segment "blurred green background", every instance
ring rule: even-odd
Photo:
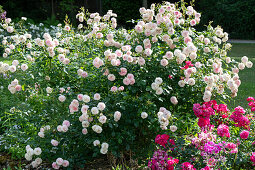
[[[139,8],[142,6],[146,6],[149,8],[152,3],[159,3],[164,1],[162,0],[1,0],[0,4],[7,12],[7,16],[13,18],[19,18],[24,16],[30,19],[29,22],[36,24],[41,22],[45,24],[55,25],[64,20],[66,13],[69,16],[72,23],[76,23],[75,15],[81,6],[83,6],[89,10],[89,12],[99,12],[103,14],[109,9],[111,9],[118,14],[118,26],[133,27],[134,24],[125,21],[139,18]],[[225,31],[229,33],[231,39],[255,39],[255,0],[196,0],[194,3],[197,11],[202,13],[201,22],[196,29],[204,29],[203,27],[211,21],[214,21],[212,25],[214,26],[221,25]],[[169,2],[174,3],[180,1],[178,0],[172,0]],[[185,0],[188,4],[191,0]]]

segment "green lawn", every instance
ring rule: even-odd
[[[230,107],[232,110],[235,106],[239,106],[239,105],[246,108],[249,108],[247,104],[246,99],[247,97],[251,96],[255,97],[255,43],[253,44],[244,44],[234,43],[236,44],[231,44],[233,45],[231,51],[229,52],[229,56],[233,58],[239,62],[242,56],[247,56],[253,63],[253,67],[249,69],[247,68],[239,72],[239,76],[242,83],[240,85],[237,97],[236,97],[230,101]]]

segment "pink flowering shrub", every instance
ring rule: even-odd
[[[171,160],[170,156],[179,159],[179,164],[175,166],[175,168],[186,169],[201,169],[205,170],[230,168],[233,169],[245,169],[255,165],[255,157],[253,151],[255,137],[253,132],[254,124],[253,112],[252,109],[246,111],[240,106],[236,107],[232,114],[230,112],[226,105],[219,104],[215,101],[209,101],[202,104],[194,104],[193,109],[194,113],[198,118],[197,126],[201,129],[190,134],[182,136],[176,136],[173,134],[169,135],[167,134],[157,135],[155,141],[158,150],[163,151],[167,154],[162,161],[160,160],[161,166],[168,167],[167,160]],[[237,120],[241,123],[241,119],[233,119],[233,115],[241,117],[246,121],[246,123],[236,124]],[[155,156],[150,159],[148,167],[156,166],[157,162],[153,161]],[[209,123],[200,125],[200,120],[207,119]],[[174,137],[175,141],[172,146],[169,139],[173,140]],[[249,104],[250,108],[254,107]],[[247,101],[252,98],[250,96]]]
[[[4,61],[0,63],[0,78],[3,85],[4,96],[12,98],[15,102],[9,103],[13,108],[10,115],[10,108],[3,108],[11,120],[4,136],[7,148],[26,155],[26,159],[33,162],[34,168],[39,167],[43,160],[50,161],[54,169],[69,167],[74,168],[83,167],[87,160],[106,155],[117,157],[135,154],[139,158],[144,158],[151,146],[151,141],[158,133],[170,131],[177,136],[193,132],[199,128],[193,125],[198,117],[198,125],[204,134],[211,133],[211,137],[202,141],[194,141],[199,144],[192,147],[204,153],[209,167],[223,161],[216,156],[223,151],[225,144],[216,140],[208,141],[215,133],[214,126],[218,129],[217,134],[222,138],[228,138],[232,140],[232,132],[239,133],[240,127],[250,131],[251,125],[249,118],[241,108],[237,108],[231,115],[225,104],[218,104],[210,99],[217,99],[223,97],[236,97],[241,82],[238,75],[239,70],[252,67],[252,62],[246,57],[239,63],[227,56],[227,52],[231,49],[231,44],[227,43],[228,35],[220,26],[214,28],[209,24],[204,32],[197,32],[194,27],[199,24],[201,15],[191,6],[186,6],[183,2],[180,7],[167,1],[155,7],[155,3],[148,9],[140,8],[141,19],[136,22],[133,29],[128,30],[121,28],[117,28],[117,15],[111,10],[101,17],[98,13],[88,13],[82,8],[76,16],[80,23],[77,28],[73,27],[67,17],[64,25],[59,24],[54,31],[44,32],[42,36],[35,37],[24,29],[19,30],[17,26],[7,18],[1,20],[1,28],[8,32],[8,36],[4,37],[1,42]],[[155,142],[163,147],[174,145],[175,141],[171,140],[165,135],[161,135],[156,138]],[[157,158],[153,161],[172,168],[177,164],[167,157]],[[188,159],[183,153],[184,158],[181,162],[183,169],[192,168],[197,158]],[[32,148],[25,149],[26,144],[36,148],[40,147],[42,154],[35,155]],[[254,112],[254,98],[249,98],[251,108]],[[20,138],[24,139],[18,144],[12,143]],[[243,133],[241,137],[246,138],[247,133]],[[244,141],[248,142],[252,134]],[[204,101],[203,105],[193,103],[200,103]],[[191,113],[193,107],[195,115]],[[22,19],[21,24],[26,21]]]

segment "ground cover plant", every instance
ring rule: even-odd
[[[238,73],[246,67],[250,68],[254,65],[245,55],[239,62],[228,56],[228,52],[231,48],[231,44],[227,43],[228,35],[220,26],[214,28],[209,24],[204,32],[198,32],[194,27],[199,23],[201,15],[191,6],[184,3],[172,4],[167,2],[159,5],[152,5],[150,9],[140,8],[141,19],[136,22],[134,29],[117,28],[117,14],[110,10],[103,17],[96,13],[89,14],[82,8],[76,16],[80,23],[75,29],[66,17],[64,25],[58,25],[57,32],[46,32],[40,37],[35,37],[21,26],[17,28],[10,18],[3,17],[1,27],[9,34],[2,39],[3,59],[0,63],[1,99],[1,140],[1,149],[7,150],[17,156],[25,157],[33,168],[41,167],[42,162],[50,162],[53,169],[83,167],[87,161],[105,155],[113,161],[132,159],[143,160],[153,152],[154,145],[151,141],[159,134],[170,133],[184,145],[187,143],[187,136],[192,136],[199,132],[200,128],[209,128],[210,122],[209,115],[193,114],[194,103],[206,102],[206,108],[215,107],[215,103],[211,104],[211,100],[224,100],[236,97],[241,83]],[[183,157],[178,160],[185,161],[187,157]],[[190,165],[186,162],[182,169]],[[198,164],[201,169],[205,164]]]

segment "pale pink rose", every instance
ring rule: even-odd
[[[144,46],[145,49],[150,48],[151,48],[151,44],[149,43],[145,45]]]
[[[88,73],[84,71],[81,73],[81,75],[84,79],[85,78],[88,76]]]
[[[83,94],[78,94],[77,97],[78,100],[81,101],[83,100]]]
[[[118,57],[122,57],[122,52],[120,50],[116,50],[115,53]]]
[[[128,79],[134,79],[134,75],[131,73],[130,72],[127,76]]]
[[[109,71],[110,70],[106,69],[103,74],[104,75],[106,76],[109,75]]]
[[[109,40],[113,40],[113,34],[107,34],[107,39]]]
[[[62,126],[62,131],[65,132],[69,131],[68,130],[68,127],[65,125]]]
[[[59,55],[58,57],[59,61],[63,62],[65,58],[64,54],[59,54]]]
[[[113,86],[112,88],[111,86],[111,91],[114,92],[115,92],[119,89],[115,86]]]
[[[60,167],[63,163],[63,159],[61,158],[57,158],[56,161],[56,162]]]
[[[175,19],[174,22],[175,25],[179,25],[180,24],[180,20],[179,19]]]
[[[66,99],[67,98],[63,95],[60,95],[58,98],[58,99],[60,102],[64,102]]]
[[[11,18],[6,18],[5,21],[5,23],[10,24],[11,22]]]
[[[236,80],[235,83],[238,87],[239,86],[241,85],[241,81],[240,80]]]
[[[59,142],[56,140],[52,139],[51,142],[52,145],[54,146],[58,146]]]
[[[60,88],[60,93],[62,93],[66,90],[64,88]]]
[[[122,57],[124,61],[126,61],[128,57],[127,53],[126,55],[125,53]]]
[[[146,56],[150,56],[151,55],[153,51],[152,50],[148,48],[149,49],[145,49],[144,53]]]
[[[53,46],[58,46],[59,45],[59,41],[56,39],[54,39],[53,42]]]
[[[245,68],[245,64],[243,63],[239,63],[238,66],[239,69],[242,70]]]
[[[141,57],[139,57],[138,62],[139,65],[144,65],[145,63],[145,59]]]
[[[187,36],[189,37],[185,37],[184,40],[185,44],[188,44],[189,42],[193,42],[192,41],[191,37]]]
[[[52,168],[57,169],[61,168],[60,167],[59,164],[58,166],[56,162],[53,162],[52,164]]]
[[[170,99],[171,103],[175,104],[174,105],[178,104],[178,101],[176,97],[174,96],[173,95]]]
[[[130,85],[133,85],[135,83],[135,79],[130,79]]]
[[[12,50],[16,48],[15,47],[12,43],[10,46],[11,51]]]
[[[123,91],[124,90],[124,86],[120,86],[118,89],[119,91]]]
[[[70,104],[69,107],[70,112],[73,113],[78,111],[78,106],[74,105],[75,104]]]
[[[173,53],[170,51],[168,51],[168,53],[167,51],[165,55],[167,59],[172,59],[173,57]]]
[[[67,58],[66,57],[63,61],[63,65],[64,64],[66,65],[70,63],[70,60]]]
[[[132,62],[133,62],[133,57],[131,56],[129,56],[128,55],[127,60],[129,63]]]
[[[109,74],[108,77],[109,82],[110,81],[114,81],[115,80],[115,76],[113,74]]]
[[[169,35],[165,34],[162,36],[162,40],[164,41],[168,41],[170,39]]]
[[[106,106],[103,102],[99,102],[97,106],[97,108],[101,111],[103,111],[104,110]]]
[[[122,46],[122,50],[125,51],[129,50],[128,49],[128,46]]]
[[[69,29],[71,29],[69,25],[65,25],[64,30],[69,31],[71,30]]]
[[[57,131],[60,132],[64,131],[63,130],[63,127],[60,125],[57,126]]]
[[[7,28],[7,32],[12,33],[14,30],[15,29],[11,26],[8,26]]]
[[[25,71],[29,68],[28,67],[26,64],[22,64],[21,67],[22,70]]]
[[[164,67],[168,65],[168,61],[166,59],[162,59],[160,63],[161,63],[162,67],[163,65]]]
[[[205,45],[208,45],[210,42],[211,41],[207,38],[205,38],[204,41]]]
[[[232,72],[237,74],[239,71],[239,69],[237,68],[232,68]]]
[[[200,62],[196,62],[195,65],[196,68],[201,68],[202,64]]]
[[[121,62],[118,58],[116,61],[116,66],[120,66]]]
[[[15,87],[16,91],[21,91],[22,90],[21,85],[16,85]]]
[[[97,33],[96,36],[96,38],[102,38],[103,36],[103,34],[101,33]]]
[[[189,31],[184,30],[183,32],[182,30],[182,36],[184,37],[188,37],[189,35]]]
[[[104,44],[107,48],[108,47],[110,46],[110,42],[106,40],[105,39]]]
[[[38,136],[42,138],[44,138],[44,132],[38,132]]]
[[[100,100],[100,95],[101,94],[98,93],[94,94],[94,100]]]
[[[123,82],[125,85],[129,85],[130,83],[130,79],[126,78],[125,79],[124,77]]]
[[[128,50],[126,53],[126,54],[130,56],[132,53],[132,52]]]
[[[157,42],[158,40],[158,38],[154,36],[153,38],[152,36],[152,42]]]
[[[86,135],[88,133],[87,128],[83,128],[82,131],[83,134]]]
[[[68,120],[64,120],[62,124],[62,125],[66,125],[68,128],[70,126],[70,122]]]
[[[68,167],[69,165],[69,161],[68,160],[64,160],[62,166],[64,167]]]
[[[27,44],[27,48],[32,48],[32,44],[30,42],[28,43]]]
[[[84,114],[86,114],[89,108],[89,106],[87,105],[83,105],[81,109],[81,112]]]
[[[197,22],[195,21],[197,20],[193,19],[190,21],[190,25],[193,26],[195,26]]]
[[[14,73],[16,70],[16,66],[13,65],[9,67],[10,72]]]
[[[136,46],[135,50],[137,53],[141,53],[143,51],[143,47],[141,45],[137,45],[139,46]]]
[[[18,60],[13,60],[12,65],[17,66],[18,66],[19,62]]]
[[[54,47],[55,44],[54,43],[51,39],[47,39],[45,42],[46,45],[50,47]]]
[[[112,59],[111,62],[112,66],[116,66],[117,64],[117,60],[116,59]]]
[[[143,31],[143,27],[140,25],[136,25],[135,27],[135,31],[139,33],[142,33]]]

